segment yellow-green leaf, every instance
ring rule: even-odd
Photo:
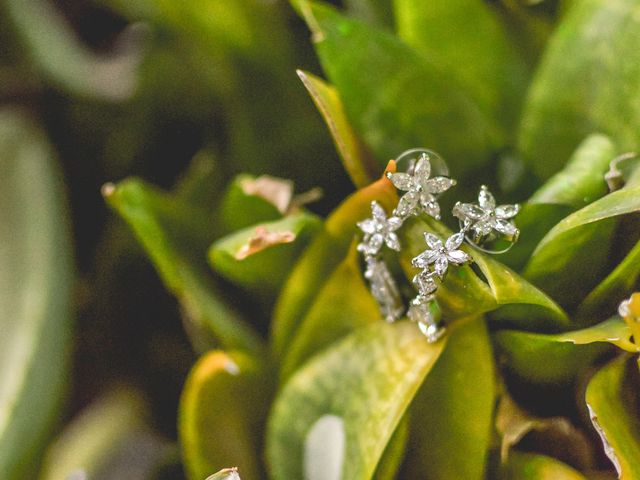
[[[407,466],[407,478],[470,479],[483,479],[492,435],[492,415],[495,397],[495,383],[493,357],[487,329],[483,319],[476,317],[451,333],[446,347],[416,396],[411,408],[411,446]]]
[[[301,365],[313,355],[353,330],[371,323],[382,321],[380,311],[363,278],[358,265],[359,255],[356,251],[354,245],[347,256],[333,272],[318,294],[300,326],[287,352],[281,368],[281,379],[286,379]]]
[[[271,476],[277,479],[310,478],[371,478],[392,435],[421,384],[446,344],[446,338],[434,344],[428,343],[415,324],[404,322],[392,324],[378,322],[355,332],[314,358],[293,376],[278,395],[270,417],[267,434],[267,457]],[[323,469],[324,476],[316,476],[319,469]]]
[[[381,179],[351,195],[327,218],[322,229],[301,257],[286,281],[276,305],[272,325],[272,345],[276,355],[282,356],[318,292],[334,270],[345,257],[357,230],[356,223],[371,215],[371,201],[376,200],[389,211],[397,204],[397,195],[391,182],[384,175]],[[392,170],[396,166],[391,164]]]
[[[526,381],[542,384],[561,383],[574,379],[578,373],[586,371],[597,357],[609,350],[605,344],[609,343],[627,351],[636,351],[635,345],[630,341],[631,331],[621,318],[615,317],[604,322],[584,329],[553,335],[505,330],[497,332],[493,337],[499,357],[503,360],[502,364],[507,371]]]
[[[503,468],[501,477],[505,480],[586,480],[586,477],[571,467],[553,458],[538,454],[517,452],[513,452],[510,456],[508,464]]]
[[[589,383],[586,392],[586,400],[594,427],[600,436],[603,443],[603,448],[615,467],[621,480],[634,480],[640,477],[640,420],[637,410],[631,407],[638,404],[638,370],[636,361],[629,362],[627,357],[621,356],[608,364],[595,374]]]
[[[310,73],[298,70],[298,75],[309,93],[328,127],[341,158],[345,169],[350,176],[356,187],[362,187],[370,183],[377,177],[378,171],[374,160],[364,144],[360,140],[351,125],[346,115],[342,101],[336,88]]]
[[[192,370],[185,385],[180,403],[179,420],[179,432],[186,469],[190,479],[200,480],[228,465],[239,466],[244,480],[257,480],[264,477],[259,459],[261,425],[267,410],[267,401],[269,389],[268,370],[264,363],[239,352],[212,351],[201,357]]]

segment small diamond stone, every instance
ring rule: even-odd
[[[439,324],[433,311],[437,308],[437,303],[433,296],[428,296],[418,295],[411,303],[408,313],[409,319],[417,323],[420,330],[427,338],[429,343],[434,343],[444,334],[445,328]]]
[[[401,297],[396,284],[392,276],[384,262],[373,257],[366,257],[367,268],[365,272],[365,278],[369,279],[372,294],[379,306],[381,313],[387,322],[393,322],[402,316],[404,312],[404,308]]]

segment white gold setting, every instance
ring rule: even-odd
[[[440,283],[444,280],[451,265],[460,266],[473,262],[472,257],[461,248],[465,241],[478,250],[492,254],[505,252],[517,241],[520,233],[513,220],[520,210],[519,205],[497,205],[493,195],[484,184],[480,189],[477,203],[456,203],[451,214],[460,221],[460,230],[443,239],[430,232],[423,233],[427,248],[411,260],[412,266],[420,270],[411,280],[418,293],[410,303],[407,313],[408,318],[416,323],[430,344],[438,341],[445,332],[436,295]],[[400,199],[398,205],[388,217],[383,208],[375,201],[371,203],[372,217],[357,224],[364,234],[357,250],[363,254],[366,266],[364,276],[369,282],[372,294],[377,302],[386,321],[393,322],[401,318],[405,310],[398,286],[387,266],[380,257],[383,246],[398,252],[401,248],[397,233],[407,218],[424,214],[440,220],[440,208],[437,197],[455,185],[456,181],[448,177],[448,170],[443,160],[434,152],[424,149],[412,149],[399,156],[397,162],[408,161],[406,172],[387,173],[387,177],[399,191],[405,192]],[[432,159],[437,163],[438,175],[432,176],[433,170]]]

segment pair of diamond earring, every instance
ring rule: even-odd
[[[363,255],[366,267],[364,275],[385,319],[393,323],[405,314],[414,321],[430,343],[436,342],[445,332],[436,298],[437,289],[444,280],[450,265],[461,266],[472,262],[471,256],[460,248],[464,243],[489,254],[505,253],[517,240],[520,233],[513,220],[519,210],[519,205],[497,205],[494,197],[486,186],[481,186],[476,203],[456,203],[451,214],[459,220],[459,231],[444,239],[425,231],[424,236],[427,247],[424,251],[412,259],[412,265],[420,271],[413,277],[412,282],[417,292],[406,310],[398,285],[382,256],[384,248],[400,253],[401,245],[397,232],[409,217],[424,215],[439,219],[442,213],[437,198],[456,184],[455,180],[450,178],[446,164],[437,153],[424,149],[412,149],[400,155],[396,162],[397,166],[406,170],[386,175],[397,189],[403,192],[397,206],[390,215],[375,201],[371,204],[371,217],[358,223],[358,227],[364,233],[357,250]]]

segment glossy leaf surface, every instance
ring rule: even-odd
[[[268,389],[268,374],[265,367],[252,358],[238,352],[212,351],[203,356],[193,368],[184,387],[180,405],[179,430],[186,468],[190,478],[194,480],[202,479],[226,465],[236,465],[242,467],[242,477],[248,480],[263,478],[259,461],[259,434],[262,420],[266,413],[266,400]]]
[[[267,437],[267,457],[271,475],[275,479],[305,478],[312,459],[322,455],[332,459],[335,472],[345,478],[371,478],[392,435],[418,389],[446,344],[446,340],[433,344],[428,343],[414,323],[402,322],[391,325],[379,322],[355,332],[313,359],[291,378],[277,398],[269,422]]]

